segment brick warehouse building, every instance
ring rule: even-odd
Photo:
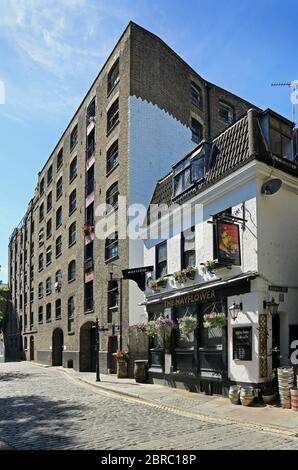
[[[144,309],[137,304],[143,300],[143,294],[132,280],[120,282],[122,268],[142,266],[142,245],[135,241],[117,239],[117,233],[106,241],[95,237],[93,232],[83,231],[82,226],[95,226],[94,211],[99,204],[107,202],[117,208],[117,194],[127,196],[127,204],[136,203],[147,204],[156,180],[166,172],[175,155],[191,151],[202,138],[210,140],[247,112],[251,104],[203,79],[158,37],[131,22],[125,30],[47,161],[39,173],[34,195],[20,224],[12,233],[9,243],[9,280],[12,302],[10,314],[21,339],[18,345],[14,338],[10,346],[19,350],[23,359],[71,367],[83,371],[92,371],[95,367],[94,347],[95,337],[94,322],[97,316],[101,325],[109,328],[101,334],[100,353],[100,365],[102,372],[116,369],[112,353],[118,349],[121,332],[123,349],[128,345],[129,322],[133,323],[144,316]],[[120,326],[120,304],[122,321]]]

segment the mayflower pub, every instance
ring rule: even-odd
[[[297,303],[298,299],[298,223],[297,185],[298,169],[295,158],[296,150],[293,140],[293,124],[270,110],[263,112],[250,110],[245,116],[211,142],[201,142],[196,149],[177,162],[166,176],[157,182],[148,211],[146,234],[147,238],[144,242],[144,266],[153,267],[147,270],[144,306],[148,315],[148,324],[134,324],[131,328],[137,332],[145,331],[149,339],[149,381],[211,394],[226,394],[232,384],[260,386],[278,365],[295,364],[298,333]],[[168,235],[162,232],[168,225]],[[162,207],[172,207],[163,212]],[[186,214],[181,218],[182,208]]]

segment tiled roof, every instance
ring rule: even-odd
[[[242,118],[227,129],[211,142],[217,146],[217,154],[206,174],[205,179],[172,201],[173,179],[173,171],[157,182],[152,198],[151,204],[159,204],[164,203],[169,205],[173,202],[178,203],[187,199],[222,178],[233,172],[253,159],[261,160],[272,165],[273,161],[275,167],[280,167],[283,171],[291,172],[297,175],[297,167],[293,162],[278,161],[274,158],[266,147],[259,122],[257,111],[250,111]],[[189,156],[195,152],[196,149],[187,155]],[[251,120],[249,125],[249,118]]]

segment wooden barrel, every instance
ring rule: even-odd
[[[291,407],[294,411],[298,411],[298,388],[296,387],[292,387],[290,391],[291,395]]]
[[[253,403],[255,396],[255,389],[251,386],[242,386],[240,390],[240,400],[242,405],[245,406],[249,406]]]
[[[294,371],[293,367],[281,367],[277,369],[278,377],[278,381],[280,400],[282,408],[287,408],[287,409],[291,408],[291,395],[290,390],[294,385]]]
[[[240,387],[236,385],[235,386],[231,386],[229,389],[229,398],[231,402],[231,403],[236,405],[240,404]]]

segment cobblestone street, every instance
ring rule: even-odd
[[[40,367],[25,362],[20,363],[8,363],[0,365],[0,423],[1,441],[16,449],[199,449],[298,449],[298,439],[225,422],[217,423],[201,420],[196,417],[192,418],[155,408],[128,398],[120,397],[97,390],[89,385],[77,382],[58,369]]]

